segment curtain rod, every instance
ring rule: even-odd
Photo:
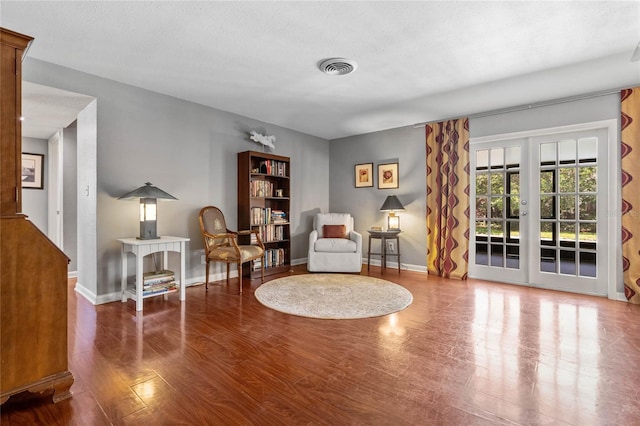
[[[581,95],[557,99],[556,100],[544,101],[526,105],[522,105],[500,109],[468,115],[468,119],[479,118],[527,110],[542,107],[555,105],[587,99],[604,96],[617,93],[630,87],[625,87],[623,88],[613,89]],[[417,123],[413,125],[413,128],[421,127],[434,122],[441,122],[461,118],[459,117],[449,117],[451,118],[432,120],[427,122]]]

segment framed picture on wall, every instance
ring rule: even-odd
[[[373,163],[365,163],[363,164],[356,164],[355,167],[355,176],[354,174],[356,188],[365,187],[373,187]]]
[[[385,164],[378,164],[378,189],[391,189],[398,188],[399,184],[398,163],[389,163]]]
[[[22,188],[39,189],[43,189],[44,154],[22,153],[21,178]]]

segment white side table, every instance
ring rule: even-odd
[[[171,251],[180,253],[180,279],[178,285],[180,293],[179,300],[185,301],[185,263],[186,243],[190,238],[167,236],[163,236],[159,238],[151,240],[143,240],[135,238],[128,238],[118,239],[122,244],[121,256],[122,258],[122,276],[121,280],[122,302],[126,302],[129,297],[136,301],[136,311],[143,311],[143,298],[164,295],[166,296],[168,292],[143,296],[143,260],[144,256],[158,252],[164,252],[162,269],[166,269],[168,262],[168,252]],[[127,252],[133,253],[136,257],[136,287],[135,292],[127,288],[127,275],[128,267]]]

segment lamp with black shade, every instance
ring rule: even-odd
[[[380,209],[380,211],[389,211],[388,220],[388,225],[387,229],[391,231],[397,230],[398,232],[400,229],[400,223],[399,216],[396,216],[395,211],[400,210],[404,210],[403,205],[395,195],[389,195],[385,200],[383,204]]]
[[[157,235],[157,199],[174,200],[178,199],[148,182],[145,185],[121,196],[117,199],[140,199],[140,236],[136,238],[143,240],[160,239]]]

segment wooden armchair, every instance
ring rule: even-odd
[[[242,264],[249,261],[262,258],[264,255],[264,246],[259,235],[257,230],[250,230],[234,232],[228,229],[223,214],[219,208],[212,206],[208,206],[201,209],[199,215],[199,221],[205,250],[206,260],[206,288],[208,291],[209,273],[210,262],[222,262],[226,263],[227,276],[227,283],[229,280],[229,274],[230,264],[235,263],[237,266],[239,281],[239,293],[242,294]],[[239,235],[252,235],[252,241],[255,234],[255,244],[245,245],[239,245],[237,240]],[[264,260],[261,263],[261,282],[264,282]]]

